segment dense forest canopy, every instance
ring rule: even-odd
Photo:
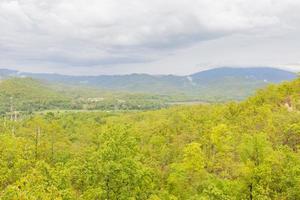
[[[284,200],[295,200],[300,198],[300,79],[276,86],[272,85],[241,103],[234,103],[188,106],[177,106],[161,110],[136,113],[109,113],[97,112],[33,114],[16,121],[3,117],[0,122],[0,198],[4,200],[70,199],[104,200],[127,199],[170,200],[203,200],[207,199],[226,200]]]

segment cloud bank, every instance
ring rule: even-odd
[[[226,0],[219,1],[205,0],[77,0],[0,0],[0,65],[37,66],[82,67],[106,67],[112,65],[132,64],[153,62],[173,54],[180,50],[202,42],[218,39],[238,34],[247,35],[266,35],[270,37],[292,33],[299,34],[300,18],[300,0]]]

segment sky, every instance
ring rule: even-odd
[[[257,66],[265,66],[276,67],[300,72],[300,0],[0,0],[0,68],[14,69],[29,72],[48,72],[78,75],[144,73],[159,74],[171,74],[184,75],[212,68],[224,66],[242,67]]]

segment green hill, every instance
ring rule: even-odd
[[[1,112],[5,112],[10,111],[12,105],[13,110],[22,111],[29,111],[48,109],[61,108],[66,107],[69,102],[70,104],[70,99],[63,95],[55,91],[49,87],[49,85],[43,83],[43,82],[35,80],[31,78],[13,78],[9,79],[3,80],[0,83],[0,108]]]
[[[74,86],[50,83],[48,83],[30,78],[10,78],[0,81],[0,113],[10,112],[12,106],[13,111],[22,111],[28,112],[50,110],[142,110],[157,109],[166,106],[166,102],[171,99],[167,96],[153,95],[148,94],[111,91],[103,90],[81,86]]]

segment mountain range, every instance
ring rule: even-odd
[[[205,100],[209,101],[224,100],[240,100],[250,95],[259,88],[271,83],[278,83],[284,81],[288,81],[296,78],[297,74],[292,72],[270,67],[259,67],[239,68],[224,67],[207,70],[185,76],[167,75],[132,74],[126,75],[109,75],[87,76],[76,76],[46,73],[28,73],[5,69],[0,69],[0,78],[5,79],[11,77],[29,77],[51,83],[76,86],[81,86],[95,88],[103,90],[153,94],[164,95],[181,95],[187,97],[188,100]]]

